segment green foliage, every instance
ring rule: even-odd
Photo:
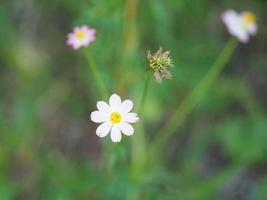
[[[266,1],[242,1],[172,0],[168,1],[152,0],[145,1],[137,0],[45,0],[12,0],[1,1],[0,8],[0,133],[0,200],[26,199],[53,200],[121,200],[172,200],[243,199],[260,200],[267,199],[267,159],[266,155],[267,149],[267,95],[266,90],[267,78],[266,46],[267,42],[266,19]],[[95,109],[96,101],[101,100],[101,95],[82,51],[75,51],[65,44],[67,35],[76,26],[86,24],[97,29],[96,40],[88,49],[110,93],[116,92],[124,98],[134,99],[136,110],[140,104],[148,67],[147,50],[154,52],[160,47],[169,51],[175,67],[170,69],[174,79],[164,80],[160,85],[153,79],[149,84],[149,90],[143,112],[144,116],[135,127],[135,135],[131,137],[124,137],[121,143],[112,145],[109,137],[99,139],[95,134],[96,125],[89,121],[89,113]],[[151,151],[150,145],[158,136],[158,131],[168,123],[172,115],[180,104],[207,73],[228,40],[229,36],[220,19],[220,13],[229,7],[239,10],[251,10],[258,16],[259,32],[248,44],[239,46],[219,78],[203,97],[197,100],[196,107],[190,111],[181,125],[167,141]],[[245,192],[242,187],[249,188]],[[145,141],[143,147],[140,141]]]
[[[266,143],[267,137],[266,130],[267,132],[267,122],[265,118],[261,118],[252,120],[248,120],[236,119],[232,118],[231,121],[227,121],[221,124],[221,127],[219,131],[219,137],[226,152],[230,156],[245,164],[264,160],[266,155],[267,149]]]

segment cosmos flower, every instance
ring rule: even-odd
[[[74,30],[73,32],[68,34],[67,44],[71,46],[72,46],[72,48],[76,50],[82,47],[87,47],[91,42],[95,41],[95,36],[96,30],[85,25],[83,26],[74,28]]]
[[[169,67],[173,67],[172,61],[169,54],[171,53],[168,51],[162,52],[162,48],[160,48],[156,53],[152,54],[151,54],[149,50],[148,53],[147,58],[149,62],[149,70],[152,71],[157,82],[160,83],[163,77],[167,79],[171,79],[172,75],[171,74],[168,70]]]
[[[245,43],[249,41],[250,36],[255,35],[258,29],[256,22],[256,18],[254,14],[253,13],[248,11],[242,12],[240,14],[236,12],[233,10],[228,10],[224,12],[223,11],[222,17],[221,15],[222,20],[226,26],[230,34],[238,38],[241,42]]]
[[[136,123],[139,119],[139,118],[136,113],[129,112],[132,110],[133,106],[133,102],[130,100],[126,100],[122,102],[120,97],[116,94],[112,94],[109,99],[109,104],[103,101],[98,101],[97,104],[97,108],[98,110],[91,113],[91,119],[92,121],[97,123],[101,123],[96,130],[96,134],[100,137],[104,137],[108,135],[109,132],[111,132],[111,140],[114,142],[120,142],[121,140],[121,132],[125,135],[129,136],[133,135],[134,131],[133,127],[129,124],[132,123]]]

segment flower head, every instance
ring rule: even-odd
[[[224,12],[223,11],[222,17],[221,15],[222,20],[226,26],[230,34],[238,38],[241,42],[245,43],[249,41],[250,36],[255,35],[258,29],[255,15],[251,12],[247,11],[239,13],[238,13],[233,10],[228,10]]]
[[[163,52],[161,47],[158,51],[153,54],[150,53],[150,51],[148,51],[148,55],[147,56],[149,63],[149,70],[152,71],[156,80],[156,81],[160,83],[162,78],[163,77],[167,79],[171,79],[171,74],[168,70],[168,67],[173,67],[172,61],[169,54],[171,53],[168,51]]]
[[[83,26],[74,28],[74,30],[73,32],[68,34],[67,44],[71,46],[72,46],[72,48],[76,50],[82,47],[87,47],[91,42],[95,41],[95,36],[96,30],[85,25]]]
[[[106,137],[111,130],[111,140],[114,142],[120,142],[121,140],[121,132],[125,135],[129,136],[133,135],[134,131],[133,127],[129,124],[132,123],[136,123],[139,119],[139,118],[136,113],[129,112],[132,110],[133,106],[133,102],[130,100],[126,100],[122,102],[120,96],[116,95],[118,94],[114,94],[110,96],[109,100],[109,104],[103,101],[98,101],[97,104],[97,108],[98,110],[91,113],[91,119],[92,121],[97,123],[101,123],[96,130],[96,134],[100,137]]]

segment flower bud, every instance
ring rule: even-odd
[[[149,62],[149,69],[152,73],[153,72],[155,78],[158,83],[160,83],[162,79],[162,78],[171,79],[172,75],[171,74],[168,70],[169,67],[173,67],[172,61],[169,54],[170,54],[170,51],[167,51],[163,52],[161,47],[158,51],[153,54],[150,53],[150,51],[148,51],[147,56],[147,58]]]

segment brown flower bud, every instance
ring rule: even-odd
[[[172,75],[171,74],[168,70],[169,67],[173,67],[172,61],[170,57],[170,51],[167,51],[163,52],[161,47],[158,51],[153,54],[150,53],[150,51],[148,51],[147,56],[147,58],[149,62],[149,70],[152,71],[157,82],[160,83],[162,79],[162,78],[171,79]]]

